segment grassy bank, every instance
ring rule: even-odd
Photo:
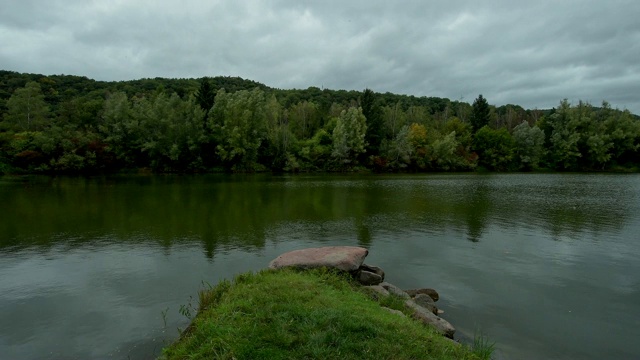
[[[232,283],[223,281],[215,287],[200,294],[200,311],[190,326],[175,343],[164,349],[164,356],[168,359],[480,359],[479,352],[474,353],[469,348],[456,344],[440,335],[434,330],[406,317],[391,313],[382,308],[380,304],[359,291],[354,291],[357,287],[345,276],[322,270],[299,272],[291,270],[281,270],[239,275]],[[392,298],[382,300],[385,306],[402,309],[402,301]]]

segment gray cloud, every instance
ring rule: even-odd
[[[480,92],[495,105],[512,103],[531,108],[554,107],[563,97],[573,101],[580,99],[597,104],[606,99],[615,106],[640,113],[640,23],[636,18],[640,10],[640,3],[633,0],[504,1],[494,0],[481,2],[466,0],[430,2],[420,1],[252,1],[110,1],[54,0],[48,2],[0,0],[0,41],[0,69],[48,74],[76,74],[102,80],[125,80],[146,77],[195,77],[225,75],[246,77],[278,88],[305,88],[310,86],[362,90],[365,86],[383,92],[446,97],[471,102]]]

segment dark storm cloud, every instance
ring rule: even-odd
[[[563,97],[573,101],[581,99],[598,104],[606,98],[614,105],[640,113],[640,22],[636,19],[640,6],[637,1],[453,1],[428,2],[424,1],[241,1],[95,1],[61,0],[46,2],[4,0],[0,14],[0,68],[25,72],[77,74],[104,80],[121,80],[145,77],[193,77],[227,75],[249,78],[279,88],[305,88],[309,86],[358,90],[369,87],[377,91],[447,97],[471,102],[481,92],[495,105],[512,103],[531,108],[554,107]]]

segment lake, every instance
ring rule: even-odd
[[[0,357],[4,359],[151,359],[189,323],[184,311],[197,306],[197,290],[239,273],[263,268],[282,252],[308,247],[336,245],[364,246],[371,250],[366,262],[384,268],[389,281],[403,288],[432,287],[439,291],[442,316],[457,328],[456,337],[466,343],[480,332],[496,342],[497,359],[640,359],[640,175],[578,174],[440,174],[432,175],[272,175],[118,176],[84,178],[0,176]]]

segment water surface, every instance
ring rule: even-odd
[[[640,324],[640,175],[528,174],[484,175],[466,174],[441,175],[293,176],[123,176],[90,178],[0,177],[0,354],[6,359],[75,358],[147,359],[154,356],[189,323],[179,309],[195,304],[198,289],[244,271],[261,269],[282,252],[311,246],[356,245],[370,248],[368,262],[385,268],[389,280],[404,288],[430,286],[440,291],[443,316],[458,328],[457,337],[465,342],[481,331],[497,342],[497,357],[509,359],[563,359],[640,358],[640,345],[637,341]]]

